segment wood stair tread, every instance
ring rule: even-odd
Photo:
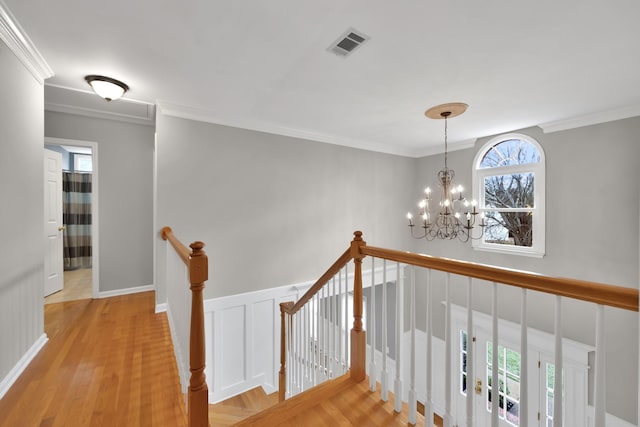
[[[356,382],[347,374],[319,385],[309,390],[239,422],[236,426],[360,426],[406,426],[408,422],[407,406],[403,405],[402,413],[394,413],[392,401],[393,397],[391,393],[389,402],[383,402],[380,397],[380,391],[372,392],[368,389],[368,381]],[[424,417],[418,414],[419,425],[423,424]]]
[[[230,398],[218,403],[209,405],[209,420],[212,426],[230,426],[235,424],[278,403],[278,399],[277,392],[267,395],[261,387],[257,387],[241,394]]]

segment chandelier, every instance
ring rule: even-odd
[[[447,120],[465,112],[468,106],[463,103],[447,103],[430,108],[424,114],[430,119],[444,119],[444,167],[438,173],[439,200],[435,200],[430,187],[425,188],[424,196],[418,204],[418,218],[417,225],[413,220],[413,216],[410,211],[407,215],[412,236],[418,239],[424,238],[430,241],[436,239],[452,240],[456,238],[464,242],[482,237],[485,225],[484,214],[479,213],[476,200],[468,201],[463,194],[464,188],[460,185],[456,186],[453,181],[455,174],[454,170],[448,168],[447,161],[448,147],[447,142]],[[479,214],[480,216],[479,226],[480,230],[479,236],[474,237],[472,234]],[[422,228],[421,232],[416,232],[416,226]]]

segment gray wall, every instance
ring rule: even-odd
[[[44,135],[51,137],[98,142],[99,202],[99,290],[103,292],[153,284],[153,165],[154,127],[117,121],[79,116],[70,114],[46,111]]]
[[[2,200],[0,211],[0,222],[3,226],[1,244],[0,270],[0,381],[2,381],[19,360],[44,332],[43,305],[44,254],[43,250],[44,234],[43,114],[44,109],[43,88],[7,47],[4,43],[0,41],[0,75],[3,79],[0,87],[0,193]]]
[[[378,246],[401,247],[406,241],[403,217],[410,199],[416,160],[298,139],[169,117],[159,114],[157,118],[157,209],[158,227],[169,225],[185,244],[197,240],[205,241],[210,263],[209,280],[204,296],[210,298],[297,283],[318,278],[348,246],[354,230],[362,230],[367,241]],[[158,270],[159,303],[166,300],[162,272]],[[158,265],[162,265],[164,243],[159,238]]]
[[[536,128],[519,131],[538,139],[546,154],[546,255],[542,259],[513,255],[474,251],[470,244],[445,241],[433,242],[417,241],[413,243],[413,250],[424,253],[537,272],[548,275],[568,277],[601,282],[634,288],[638,288],[640,166],[640,117],[548,134]],[[632,422],[637,419],[638,337],[637,315],[622,310],[606,309],[608,412]],[[592,304],[564,300],[565,336],[591,345],[595,340],[595,310]],[[552,298],[532,293],[529,298],[530,326],[553,332]],[[474,157],[482,145],[488,141],[488,137],[479,139],[474,148],[449,153],[449,166],[455,169],[457,182],[471,186],[471,170]],[[431,156],[419,160],[417,196],[424,185],[435,183],[435,173],[442,165],[442,156]],[[515,321],[519,321],[519,293],[506,290],[500,294],[500,316]],[[489,289],[487,284],[477,281],[476,308],[490,313]],[[454,279],[453,300],[464,306],[466,299],[464,280]],[[433,275],[440,283],[434,290],[436,302],[444,300],[443,275]],[[440,303],[434,305],[436,319],[444,319],[444,310]],[[442,337],[443,325],[441,321],[435,332]]]

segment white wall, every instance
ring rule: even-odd
[[[0,250],[0,398],[17,373],[16,369],[23,365],[39,345],[45,342],[43,313],[44,245],[44,228],[43,119],[44,110],[43,87],[0,40],[0,75],[2,79],[0,86],[0,194],[2,198],[0,213],[0,222],[3,226]]]
[[[154,127],[125,122],[47,111],[45,115],[45,136],[50,137],[97,142],[99,153],[99,185],[100,203],[99,207],[100,229],[99,253],[100,259],[99,281],[100,293],[153,285],[153,165]]]
[[[640,171],[638,164],[640,157],[640,117],[544,135],[538,127],[519,131],[533,137],[544,147],[546,158],[546,255],[542,258],[536,258],[476,251],[470,245],[453,241],[415,242],[412,249],[418,252],[536,272],[544,274],[595,281],[634,288],[638,288],[638,258]],[[607,412],[637,424],[638,332],[637,315],[623,310],[606,309],[607,363]],[[564,332],[568,338],[591,345],[595,342],[595,310],[592,304],[574,302],[565,299]],[[472,161],[477,151],[491,136],[477,140],[475,148],[449,153],[449,166],[455,169],[457,182],[470,187]],[[549,332],[553,331],[553,317],[548,314],[553,301],[546,296],[531,294],[529,301],[530,326]],[[442,155],[419,159],[418,182],[414,192],[417,197],[424,186],[435,182],[435,174],[442,166]],[[500,293],[500,316],[513,321],[519,320],[519,305],[517,295],[507,290]],[[489,313],[490,305],[484,283],[476,282],[476,308]],[[444,300],[443,275],[434,274],[434,301]],[[455,302],[464,306],[466,299],[465,286],[454,286],[452,297]],[[435,319],[444,319],[443,308],[438,304],[434,309]],[[434,332],[442,338],[443,323]],[[454,285],[465,283],[454,279]]]

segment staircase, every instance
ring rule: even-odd
[[[261,387],[257,387],[248,391],[213,405],[209,405],[209,419],[211,426],[232,426],[243,420],[261,412],[266,409],[278,404],[278,398],[277,393],[267,395]]]
[[[408,420],[408,406],[403,404],[401,413],[394,412],[392,393],[388,402],[382,401],[379,386],[376,392],[370,392],[367,381],[356,382],[352,378],[347,374],[324,383],[238,422],[235,426],[391,426],[407,426]],[[418,416],[418,425],[424,425],[424,417]],[[214,412],[221,409],[216,405],[213,409]],[[212,426],[225,424],[216,424],[212,422]]]

